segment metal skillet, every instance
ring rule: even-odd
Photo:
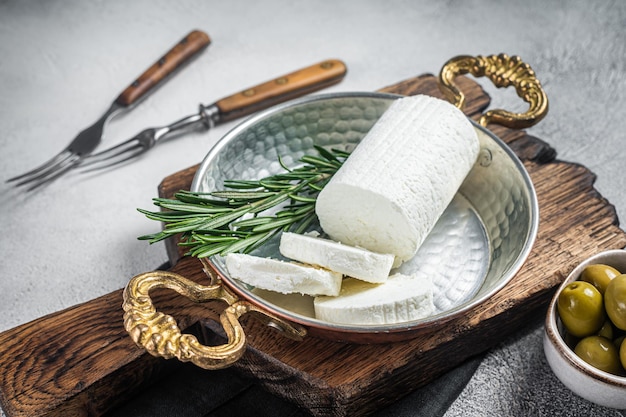
[[[154,355],[188,361],[207,369],[224,368],[236,362],[246,349],[245,334],[238,318],[249,312],[289,338],[318,337],[349,343],[387,343],[415,338],[426,331],[431,331],[486,301],[505,286],[523,265],[535,241],[539,220],[539,209],[533,185],[522,163],[506,144],[485,127],[491,122],[514,128],[527,128],[543,118],[548,110],[547,98],[533,70],[518,57],[501,54],[485,57],[457,56],[443,66],[439,76],[440,88],[451,102],[463,109],[465,98],[453,82],[457,75],[469,73],[477,77],[486,76],[498,87],[514,86],[518,95],[530,105],[526,113],[513,113],[502,110],[487,111],[474,126],[479,138],[481,150],[477,161],[452,202],[414,259],[401,267],[413,272],[431,274],[435,283],[435,314],[424,319],[382,326],[346,325],[334,324],[316,319],[312,313],[312,301],[299,296],[285,297],[251,288],[229,276],[222,258],[218,256],[202,259],[205,271],[211,279],[211,285],[203,286],[172,272],[154,271],[139,275],[130,280],[124,292],[125,327],[135,342]],[[307,97],[274,107],[247,120],[225,135],[204,159],[192,183],[191,190],[205,192],[220,188],[224,180],[260,178],[281,170],[278,155],[287,164],[297,161],[303,154],[313,152],[313,145],[353,149],[390,104],[400,96],[378,93],[337,93]],[[220,316],[228,342],[220,346],[204,346],[192,335],[182,334],[172,317],[155,310],[149,295],[152,288],[170,288],[197,302],[219,299],[229,304]],[[277,242],[268,242],[256,255],[278,257]]]

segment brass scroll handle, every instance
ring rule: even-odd
[[[219,369],[228,367],[237,361],[245,352],[246,342],[244,331],[238,319],[246,313],[251,312],[284,331],[286,335],[296,339],[302,336],[301,332],[279,319],[269,315],[250,303],[239,300],[219,282],[206,286],[198,284],[175,273],[163,271],[154,271],[135,276],[128,283],[123,293],[124,325],[134,342],[154,356],[170,359],[175,357],[183,362],[189,361],[203,369]],[[172,316],[156,311],[149,294],[151,289],[164,288],[173,290],[195,302],[205,302],[211,300],[221,300],[230,305],[220,314],[220,320],[228,340],[227,344],[216,346],[206,346],[200,343],[194,335],[182,333]]]
[[[479,120],[479,125],[486,126],[490,123],[496,123],[510,128],[521,129],[529,127],[540,121],[548,113],[548,99],[532,68],[518,56],[509,56],[505,54],[486,56],[479,56],[474,57],[465,55],[454,57],[444,64],[439,75],[439,87],[447,99],[462,110],[465,103],[465,96],[454,83],[455,76],[469,73],[476,77],[488,77],[497,88],[514,86],[519,97],[529,104],[529,109],[524,113],[515,113],[500,109],[490,110],[483,114]]]

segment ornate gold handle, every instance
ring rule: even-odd
[[[509,56],[505,54],[486,56],[457,56],[445,63],[439,75],[439,86],[446,98],[459,108],[463,109],[465,102],[465,96],[454,83],[454,78],[459,75],[470,73],[476,77],[488,77],[497,88],[514,86],[519,97],[530,105],[528,110],[524,113],[515,113],[500,109],[491,110],[482,115],[479,121],[479,125],[486,126],[490,123],[496,123],[507,127],[519,129],[530,127],[540,121],[548,113],[548,99],[532,68],[518,56]]]
[[[169,359],[174,357],[183,362],[189,361],[205,369],[220,369],[230,366],[240,358],[245,351],[246,343],[244,331],[238,319],[246,313],[251,312],[273,327],[284,331],[285,335],[294,339],[301,339],[306,332],[302,329],[296,328],[284,321],[267,313],[250,303],[240,300],[223,286],[219,278],[209,286],[200,285],[175,273],[163,271],[154,271],[135,276],[128,283],[123,293],[124,325],[133,340],[151,354]],[[216,346],[206,346],[200,343],[194,335],[182,333],[172,316],[156,311],[149,294],[151,289],[164,288],[173,290],[195,302],[205,302],[211,300],[221,300],[230,305],[220,314],[220,320],[228,340],[227,344]]]

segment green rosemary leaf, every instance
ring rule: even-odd
[[[234,221],[231,225],[236,228],[254,227],[258,225],[265,224],[272,221],[274,217],[266,216],[258,216],[248,219]]]
[[[258,201],[259,204],[252,210],[250,210],[250,213],[259,213],[266,210],[277,206],[283,202],[289,199],[289,193],[283,192],[284,193],[279,193],[265,200]]]
[[[306,203],[315,203],[316,199],[315,197],[308,197],[300,195],[294,194],[290,194],[289,197],[290,198],[293,200]]]
[[[240,202],[246,200],[257,200],[271,196],[276,194],[276,192],[270,191],[250,191],[246,192],[233,190],[234,191],[227,190],[222,191],[217,191],[212,193],[213,196],[221,198],[230,200],[232,202]]]
[[[312,212],[308,214],[299,222],[297,226],[293,231],[295,233],[301,234],[306,232],[310,226],[317,218],[317,217],[314,211],[312,211]]]
[[[162,213],[157,212],[153,212],[141,209],[138,208],[137,210],[141,213],[145,215],[148,219],[158,221],[163,221],[163,217],[161,217],[161,215]]]
[[[285,180],[279,180],[281,179],[277,180],[260,180],[259,183],[262,187],[268,190],[281,190],[288,189],[293,187],[293,184]]]
[[[226,202],[222,200],[218,199],[212,198],[210,193],[192,193],[189,191],[178,191],[174,196],[175,199],[187,204],[193,204],[213,206],[227,206]]]
[[[184,203],[174,200],[169,200],[165,201],[159,201],[156,205],[163,208],[171,210],[189,213],[199,213],[210,214],[224,212],[230,211],[228,207],[218,207],[203,205]]]
[[[328,161],[328,160],[323,158],[309,155],[305,155],[300,159],[304,162],[319,167],[324,167],[334,169],[337,167],[337,164],[332,161]]]
[[[258,180],[225,180],[224,183],[224,187],[232,189],[257,189],[261,187]]]
[[[151,212],[140,210],[138,210],[153,220],[155,220],[169,223],[190,218],[204,218],[208,215],[205,213],[194,213],[182,211],[169,211]]]
[[[234,221],[248,212],[250,210],[245,207],[242,209],[240,208],[232,211],[231,213],[218,216],[209,219],[200,226],[194,229],[187,229],[190,230],[200,230],[198,231],[214,229],[228,224]]]
[[[194,233],[193,235],[193,239],[200,242],[205,243],[230,242],[237,241],[241,239],[236,236],[212,235],[208,234]],[[184,243],[187,244],[189,243]]]
[[[326,182],[324,182],[320,184],[315,184],[313,183],[309,184],[309,187],[318,192],[321,191]]]
[[[297,216],[311,212],[315,211],[315,204],[301,204],[298,206],[287,206],[282,210],[275,213],[275,217],[279,218],[291,216]]]
[[[331,153],[337,157],[338,159],[340,158],[344,160],[348,158],[350,156],[350,152],[342,150],[336,148],[332,148],[331,151]],[[338,161],[342,163],[343,163],[343,161]],[[316,147],[318,150],[320,149]]]
[[[164,228],[162,233],[166,233],[170,235],[173,235],[185,232],[189,232],[200,229],[204,225],[208,223],[206,219],[191,219],[189,220],[183,220],[171,223],[167,223]]]
[[[282,210],[275,213],[275,217],[273,218],[282,218],[289,217],[294,215],[294,212],[291,210]]]
[[[201,244],[195,247],[187,253],[190,255],[201,258],[216,255],[227,249],[231,244],[230,242],[224,242],[216,244]]]
[[[280,231],[281,230],[277,229],[276,230],[269,232],[265,233],[263,238],[258,240],[254,243],[247,247],[241,250],[242,253],[250,253],[252,252],[263,245]]]
[[[253,228],[252,231],[256,233],[281,228],[286,225],[289,225],[294,223],[302,218],[302,216],[287,216],[289,217],[278,218],[270,223],[260,225]]]
[[[313,147],[317,150],[321,157],[325,158],[326,160],[339,162],[338,158],[337,157],[333,152],[329,151],[325,148],[320,146],[315,146]]]
[[[155,243],[164,239],[168,237],[170,235],[167,235],[161,232],[160,232],[153,234],[143,235],[138,237],[138,240],[146,240],[150,242],[151,243]]]
[[[280,165],[285,171],[290,172],[291,170],[284,162],[282,156],[280,156],[279,154],[278,159]]]
[[[346,151],[316,147],[319,156],[306,155],[299,159],[302,165],[293,168],[287,167],[283,159],[279,157],[279,162],[285,171],[259,180],[224,180],[224,188],[213,192],[199,193],[183,190],[176,193],[173,199],[156,198],[152,201],[161,211],[137,210],[148,218],[166,224],[160,232],[138,237],[151,243],[160,241],[176,235],[180,235],[179,246],[189,248],[188,255],[204,257],[235,252],[250,253],[282,231],[306,232],[316,220],[315,203],[317,196],[349,155]],[[273,214],[263,214],[272,210]]]
[[[259,234],[248,237],[230,245],[230,246],[221,252],[222,255],[225,255],[229,253],[239,252],[258,243],[259,241],[264,240],[271,236],[271,230],[268,232]]]

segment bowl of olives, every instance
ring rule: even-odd
[[[575,268],[557,290],[549,306],[545,324],[545,330],[543,342],[545,355],[549,365],[561,382],[576,394],[590,401],[603,406],[620,409],[626,409],[626,345],[623,341],[626,334],[626,250],[609,250],[595,255],[587,259]]]

